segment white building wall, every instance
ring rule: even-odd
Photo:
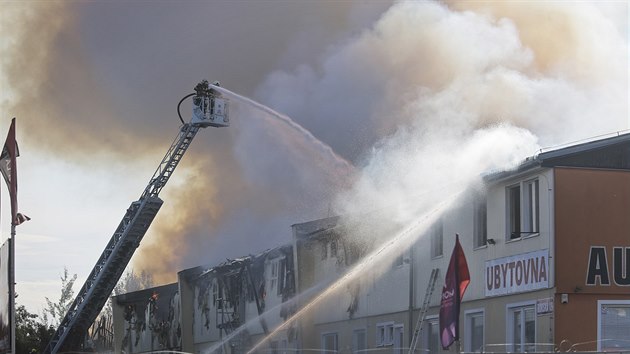
[[[405,346],[409,343],[419,308],[423,302],[432,268],[439,268],[439,273],[431,300],[430,314],[436,315],[439,309],[442,287],[455,241],[455,234],[459,234],[460,242],[466,255],[472,280],[464,296],[462,309],[482,308],[495,319],[498,310],[501,314],[501,320],[486,321],[486,330],[495,333],[488,337],[494,342],[505,341],[506,334],[505,304],[515,301],[534,301],[551,297],[553,285],[553,170],[546,168],[539,168],[503,181],[495,182],[487,191],[487,238],[495,241],[493,245],[489,244],[475,249],[473,244],[474,220],[474,200],[472,195],[462,199],[457,207],[448,211],[442,216],[443,228],[443,255],[431,258],[430,236],[420,235],[411,252],[407,250],[403,255],[404,262],[400,266],[389,269],[378,269],[372,273],[383,273],[377,277],[370,273],[361,278],[358,307],[351,320],[347,310],[351,298],[349,290],[344,290],[326,300],[316,311],[314,319],[317,337],[327,332],[351,333],[354,325],[364,324],[368,338],[374,338],[376,330],[374,320],[385,321],[389,319],[404,326]],[[542,289],[518,292],[508,296],[488,296],[486,286],[486,262],[510,256],[517,256],[542,250],[546,251],[548,285]],[[538,202],[539,212],[539,233],[534,235],[524,235],[519,239],[511,241],[507,227],[507,207],[506,190],[507,186],[538,178],[539,188]],[[314,272],[315,283],[339,276],[348,269],[339,266],[335,260],[329,258],[315,263]],[[549,315],[538,317],[537,326],[540,333],[551,333],[552,322]],[[414,311],[410,321],[409,311],[410,260],[413,265],[413,283],[412,306]],[[495,311],[492,303],[502,307]],[[547,340],[548,334],[539,338]],[[521,195],[525,189],[521,186]]]
[[[400,312],[408,309],[409,297],[408,281],[410,264],[406,261],[399,265],[385,264],[374,264],[359,281],[358,304],[356,311],[352,314],[352,318],[380,315],[386,313]],[[351,293],[355,284],[343,287],[333,295],[325,299],[317,308],[314,315],[314,323],[316,324],[349,320],[351,316],[348,310],[353,298]],[[341,256],[343,252],[343,243],[338,242],[338,257],[330,256],[330,245],[328,245],[328,256],[316,263],[314,274],[315,284],[330,284],[344,275],[352,266],[346,267]],[[403,257],[409,259],[407,251]],[[318,256],[317,250],[314,256]]]
[[[553,287],[553,245],[551,241],[553,237],[553,174],[551,168],[524,175],[515,177],[492,186],[487,191],[487,238],[494,240],[495,244],[490,244],[475,249],[473,242],[474,218],[474,201],[472,197],[464,198],[457,208],[446,213],[442,218],[444,223],[443,242],[443,256],[432,259],[430,254],[429,239],[425,236],[420,237],[414,248],[414,261],[416,272],[415,301],[417,305],[422,303],[428,282],[431,268],[440,268],[437,284],[436,291],[440,292],[453,248],[455,243],[455,234],[459,234],[460,241],[466,257],[471,276],[471,281],[464,297],[463,301],[468,301],[486,298],[486,261],[494,260],[509,256],[520,255],[535,251],[547,250],[549,255],[547,273],[549,277],[549,288]],[[517,183],[535,178],[539,179],[539,199],[540,233],[536,235],[529,235],[517,240],[509,240],[507,228],[506,199],[506,188]],[[439,306],[439,296],[433,296],[432,306]]]

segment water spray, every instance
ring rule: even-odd
[[[324,156],[328,156],[334,161],[337,166],[343,170],[345,175],[352,176],[355,172],[355,167],[349,162],[334,152],[331,147],[327,145],[315,137],[307,130],[287,116],[251,99],[233,92],[224,88],[218,86],[213,88],[222,93],[233,97],[240,100],[257,109],[273,116],[290,128],[305,138],[305,140],[310,142],[322,152]]]
[[[394,250],[396,246],[411,246],[428,228],[431,225],[438,220],[445,210],[449,209],[459,197],[462,192],[458,192],[453,194],[450,198],[446,198],[433,209],[423,214],[395,236],[370,254],[340,278],[329,286],[301,309],[253,346],[246,354],[251,354],[289,325],[300,318],[310,310],[341,287],[357,279],[370,265],[384,260],[388,258]]]
[[[295,303],[303,297],[310,295],[310,294],[320,290],[324,286],[323,285],[316,285],[295,296],[294,297],[271,308],[254,318],[248,321],[233,331],[219,342],[213,346],[208,349],[205,353],[209,354],[215,352],[221,348],[225,344],[232,339],[247,329],[249,325],[253,324],[259,321],[269,315],[278,310],[283,306],[293,305]]]

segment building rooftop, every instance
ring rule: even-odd
[[[611,169],[630,170],[630,133],[626,132],[618,132],[614,136],[583,142],[539,152],[538,154],[528,158],[524,161],[514,170],[504,171],[489,174],[484,177],[485,182],[497,181],[506,178],[540,167],[571,167]]]

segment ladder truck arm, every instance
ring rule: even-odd
[[[181,102],[188,97],[193,96],[192,117],[189,123],[184,123],[172,144],[138,200],[131,203],[124,216],[68,310],[47,347],[45,353],[55,353],[64,351],[78,351],[82,349],[87,331],[102,309],[160,208],[163,202],[158,196],[161,190],[166,184],[199,130],[208,126],[219,127],[229,127],[228,110],[228,101],[205,80],[195,86],[195,93],[186,96]],[[220,86],[215,81],[214,86]]]

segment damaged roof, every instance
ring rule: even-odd
[[[272,258],[281,254],[285,254],[291,250],[292,245],[284,245],[269,249],[268,249],[256,255],[251,255],[233,259],[227,259],[217,265],[211,266],[199,266],[180,271],[179,274],[190,280],[193,279],[203,277],[209,274],[227,274],[231,272],[238,271],[245,265],[254,263],[267,258]]]
[[[487,182],[493,182],[519,174],[536,168],[567,167],[598,168],[611,169],[630,170],[630,133],[624,133],[618,132],[614,136],[573,145],[544,152],[542,151],[536,155],[529,157],[513,170],[497,172],[486,175],[483,179]]]
[[[321,232],[332,229],[338,226],[340,221],[341,216],[333,216],[329,217],[320,219],[291,225],[294,230],[297,237],[308,237]]]

